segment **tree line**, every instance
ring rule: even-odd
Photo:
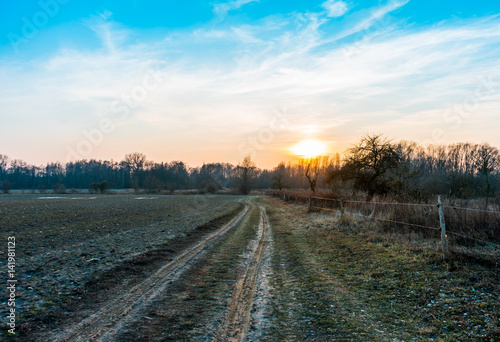
[[[12,189],[35,191],[42,193],[50,192],[57,193],[75,192],[85,189],[92,193],[103,193],[110,189],[126,189],[145,190],[151,193],[173,192],[177,190],[183,190],[196,189],[200,192],[216,193],[221,190],[234,189],[244,194],[248,194],[252,187],[267,188],[270,180],[269,171],[258,169],[248,156],[237,166],[227,163],[209,163],[199,167],[188,167],[183,161],[163,162],[159,163],[148,160],[144,154],[136,152],[126,155],[122,161],[81,160],[67,163],[64,166],[60,163],[49,163],[44,166],[38,166],[30,165],[21,160],[10,160],[7,156],[0,154],[0,186],[4,193],[8,193]]]
[[[454,144],[424,147],[414,142],[406,141],[395,142],[381,135],[364,135],[342,155],[325,156],[303,159],[296,163],[282,162],[272,169],[258,169],[249,156],[237,165],[226,163],[210,163],[197,167],[189,167],[183,161],[161,162],[148,161],[144,154],[136,152],[126,155],[122,161],[81,160],[67,163],[49,163],[44,166],[32,166],[20,160],[11,160],[6,156],[0,154],[0,185],[4,192],[14,189],[61,193],[86,189],[93,193],[102,193],[110,189],[140,189],[153,193],[173,192],[177,190],[196,189],[200,192],[216,193],[222,190],[232,189],[240,193],[247,194],[253,189],[307,189],[314,193],[320,189],[336,193],[349,192],[362,192],[370,200],[376,195],[382,196],[391,194],[411,197],[423,200],[439,193],[458,198],[470,198],[483,197],[487,201],[498,193],[500,186],[500,154],[498,148],[485,144],[458,143]]]
[[[280,163],[273,171],[273,187],[278,189],[293,188],[307,188],[314,193],[318,189],[326,189],[339,195],[346,192],[360,192],[365,194],[368,202],[376,195],[382,196],[387,195],[405,196],[420,200],[426,200],[438,194],[446,195],[452,198],[485,198],[487,202],[492,197],[498,194],[500,187],[500,154],[498,148],[485,144],[458,143],[447,145],[433,145],[425,147],[410,141],[393,142],[382,135],[364,135],[341,156],[337,154],[332,157],[321,156],[302,160],[295,164]]]

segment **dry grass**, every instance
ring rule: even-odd
[[[368,204],[362,195],[350,195],[342,198],[344,213],[342,220],[346,223],[353,220],[356,222],[362,220],[366,228],[390,237],[397,242],[404,242],[408,245],[433,244],[439,249],[441,235],[437,203],[412,203],[410,199],[382,198],[376,198]],[[500,214],[482,212],[483,202],[478,200],[473,201],[456,200],[451,203],[444,201],[444,210],[448,240],[452,255],[456,257],[469,257],[489,260],[497,263],[500,262],[500,254],[498,246],[500,242]],[[319,207],[335,211],[338,216],[341,209],[340,198],[333,196],[329,193],[318,193],[311,199],[313,208]],[[310,194],[306,192],[294,191],[268,193],[289,203],[308,204]],[[489,210],[494,211],[499,210],[500,206],[497,200],[490,203]]]
[[[307,336],[321,336],[320,340],[346,340],[365,341],[369,340],[392,341],[398,340],[413,341],[496,341],[499,333],[498,318],[498,267],[465,257],[444,260],[439,250],[439,240],[431,238],[427,239],[414,232],[389,231],[376,221],[370,221],[358,216],[346,215],[341,222],[340,215],[323,211],[311,214],[304,205],[291,205],[267,197],[271,221],[275,230],[276,256],[276,279],[273,292],[277,299],[274,315],[283,321],[273,333],[283,341],[298,340],[305,324]],[[287,274],[279,271],[282,265],[295,272],[297,279],[293,288],[286,282]],[[291,304],[292,316],[286,315]],[[339,325],[348,329],[336,329]],[[333,293],[339,298],[330,298]]]

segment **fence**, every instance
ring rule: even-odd
[[[321,210],[339,213],[342,220],[345,214],[383,223],[387,229],[402,227],[410,231],[414,231],[427,237],[440,238],[444,255],[448,258],[448,247],[449,243],[468,246],[472,244],[479,244],[499,248],[500,230],[500,211],[477,209],[445,205],[439,196],[436,204],[419,203],[407,203],[372,201],[372,202],[349,199],[314,196],[307,196],[302,194],[279,191],[269,191],[267,195],[281,198],[285,201],[308,205],[310,209]]]

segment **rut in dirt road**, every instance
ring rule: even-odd
[[[194,262],[200,256],[202,252],[208,249],[212,246],[226,233],[238,224],[248,211],[249,205],[245,203],[245,208],[227,224],[178,256],[172,261],[165,265],[153,275],[131,289],[130,291],[111,301],[94,314],[57,336],[53,336],[50,340],[58,342],[69,341],[114,341],[114,335],[120,331],[121,327],[130,322],[137,320],[140,316],[138,313],[167,287],[171,282],[176,280],[182,273],[190,267],[190,263]]]
[[[268,219],[265,208],[260,205],[260,220],[258,234],[258,241],[249,260],[244,273],[237,282],[231,298],[228,304],[227,312],[225,318],[217,330],[216,335],[212,341],[244,341],[247,332],[250,324],[250,316],[256,285],[257,278],[261,267],[264,254],[268,241],[270,230]]]

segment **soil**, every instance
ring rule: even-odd
[[[220,325],[213,341],[244,341],[245,337],[250,325],[250,313],[252,308],[256,286],[257,279],[259,274],[267,243],[269,238],[270,228],[265,208],[260,206],[260,218],[259,229],[257,235],[257,241],[252,254],[247,262],[247,266],[244,272],[240,277],[235,287],[227,309],[226,317]]]
[[[444,260],[434,244],[426,241],[408,243],[396,235],[389,236],[375,232],[367,222],[339,220],[336,215],[308,212],[307,206],[286,204],[277,199],[264,197],[248,197],[241,202],[213,197],[197,210],[202,223],[191,229],[179,230],[178,234],[159,243],[143,246],[146,250],[129,254],[125,261],[107,268],[98,269],[83,283],[81,277],[76,289],[58,298],[47,310],[26,315],[16,341],[330,341],[497,341],[500,334],[499,325],[500,289],[497,265],[458,259]],[[167,226],[175,213],[162,213],[161,205],[154,205],[151,200],[149,212],[164,218],[163,223]],[[181,198],[176,198],[178,208],[184,208],[190,200],[181,205]],[[187,223],[192,219],[186,214],[183,218]],[[218,210],[208,208],[217,202]],[[135,222],[148,222],[146,217]],[[135,229],[130,225],[126,231]]]

